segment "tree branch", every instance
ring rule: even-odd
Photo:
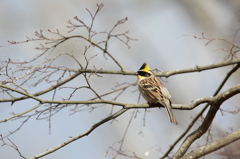
[[[123,73],[125,71],[123,67],[121,65],[108,51],[92,41],[92,40],[80,35],[76,35],[74,36],[64,37],[61,39],[59,39],[60,42],[55,45],[59,45],[59,44],[64,42],[70,39],[75,38],[81,38],[87,41],[94,46],[98,48],[108,55],[120,68]]]
[[[211,106],[203,122],[199,127],[199,128],[189,135],[187,137],[179,149],[174,156],[173,159],[177,159],[183,156],[189,148],[192,143],[197,139],[201,137],[208,129],[212,122],[214,118],[222,103],[230,98],[235,95],[239,93],[240,93],[240,84],[233,86],[233,87],[218,95],[214,97],[212,97],[210,104]]]
[[[165,72],[157,73],[157,75],[161,75],[162,76],[167,77],[177,74],[190,73],[195,72],[199,72],[211,69],[222,67],[234,64],[240,63],[240,57],[239,59],[223,62],[218,63],[214,64],[212,64],[204,66],[197,66],[196,64],[196,67],[187,69],[176,70],[174,71],[169,71]]]
[[[39,96],[41,95],[49,92],[66,83],[70,81],[80,75],[82,72],[79,71],[77,72],[71,76],[60,82],[46,89],[33,94],[31,95],[34,96]],[[28,96],[23,96],[21,97],[12,98],[6,99],[0,99],[0,102],[13,102],[26,99],[31,98]],[[15,91],[15,89],[10,88],[12,87],[7,87],[4,85],[0,84],[0,87],[6,88]]]
[[[179,137],[170,147],[168,150],[161,158],[162,159],[168,156],[168,155],[179,141],[187,134],[194,124],[198,119],[205,111],[208,108],[209,104],[208,102],[204,107],[191,122],[187,128]],[[240,63],[238,63],[234,68],[229,71],[217,89],[213,95],[214,96],[216,96],[220,91],[226,82],[233,73],[240,67]]]
[[[109,104],[117,106],[121,106],[125,109],[147,108],[161,107],[165,107],[159,104],[151,104],[150,107],[147,103],[141,104],[131,104],[113,101],[103,100],[97,100],[77,101],[63,101],[47,100],[43,100],[39,98],[35,97],[31,95],[28,95],[31,99],[32,96],[33,98],[34,99],[41,103],[40,104],[28,110],[21,113],[5,119],[4,120],[0,120],[0,124],[1,122],[5,122],[16,117],[18,117],[31,111],[39,107],[40,105],[48,103],[49,104]],[[228,90],[214,97],[205,97],[194,100],[193,102],[187,105],[176,104],[172,104],[172,109],[186,110],[190,110],[193,109],[199,105],[203,103],[211,103],[215,101],[216,99],[216,97],[227,95],[229,93],[233,96],[232,93],[239,93],[240,91],[240,84],[235,86],[234,86]],[[0,85],[0,87],[9,88],[7,89],[15,91],[15,89],[8,87],[4,85]],[[22,94],[26,95],[28,94],[26,93],[18,90],[17,92]],[[229,90],[233,90],[231,91],[229,92]]]
[[[214,64],[211,64],[203,66],[197,66],[192,68],[182,69],[171,71],[165,71],[157,73],[154,74],[159,77],[168,77],[179,74],[188,73],[199,72],[217,68],[231,65],[240,63],[240,57],[239,59],[223,62],[218,63]],[[135,71],[130,71],[124,70],[126,71],[116,70],[104,70],[102,69],[97,71],[97,73],[100,74],[110,74],[127,75],[132,75],[136,76]],[[64,68],[65,69],[54,67],[49,67],[49,68],[55,69],[72,72],[90,73],[95,72],[96,70],[91,69],[81,70],[76,70]]]
[[[198,158],[208,154],[217,150],[233,142],[235,142],[235,141],[240,139],[240,129],[236,131],[218,140],[207,145],[201,147],[187,154],[180,159]]]
[[[30,109],[27,110],[21,113],[19,113],[10,117],[3,120],[0,120],[0,123],[4,122],[8,122],[7,121],[17,117],[19,117],[31,111],[36,109],[42,105],[40,102],[39,104],[38,104]]]
[[[206,70],[215,68],[222,67],[226,66],[240,63],[240,59],[236,59],[238,60],[233,60],[231,61],[214,64],[203,66],[198,66],[193,68],[177,70],[175,71],[168,71],[157,73],[155,74],[159,77],[170,77],[170,76],[184,73],[188,73],[205,71]],[[42,91],[37,92],[31,95],[36,96],[38,96],[46,93],[51,91],[60,86],[66,83],[83,73],[89,73],[96,72],[96,70],[90,69],[82,70],[74,71],[76,70],[66,69],[61,69],[57,68],[55,69],[61,70],[75,72],[73,75],[62,81]],[[98,70],[97,73],[100,74],[113,74],[128,75],[132,75],[136,76],[135,72],[131,71],[127,71],[109,70]],[[0,99],[0,102],[13,102],[21,100],[27,99],[30,97],[26,96],[21,96],[23,97],[12,98],[4,99]]]
[[[85,132],[85,133],[77,135],[78,136],[73,137],[70,139],[62,143],[54,148],[47,150],[47,151],[33,157],[29,158],[30,159],[37,159],[47,155],[54,152],[67,145],[76,140],[88,135],[95,129],[99,126],[111,120],[116,118],[128,110],[124,108],[120,110],[114,114],[93,125],[90,129]]]
[[[89,134],[96,128],[101,125],[110,120],[114,119],[119,116],[125,112],[129,109],[133,108],[135,107],[124,107],[124,108],[112,115],[95,124],[88,130],[84,133],[74,137],[66,141],[54,148],[47,150],[47,151],[35,156],[29,159],[37,159],[47,155],[56,151],[74,141],[88,135]],[[207,101],[211,103],[213,103],[211,108],[209,112],[215,112],[218,110],[220,104],[226,100],[240,92],[240,84],[235,86],[234,86],[228,90],[214,97],[207,98]],[[211,121],[214,117],[214,113],[213,115],[209,115],[209,113],[204,121],[204,122]],[[195,103],[198,104],[198,102]],[[205,123],[201,124],[204,125],[204,124]]]

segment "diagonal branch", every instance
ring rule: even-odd
[[[42,105],[40,102],[39,104],[38,104],[35,106],[21,113],[19,113],[10,117],[3,120],[0,120],[0,123],[4,122],[8,122],[7,121],[12,119],[23,115],[31,111],[36,109]]]
[[[85,40],[91,44],[92,45],[98,48],[108,55],[120,68],[123,73],[125,71],[123,67],[121,65],[110,53],[111,52],[109,52],[105,49],[100,46],[89,39],[83,36],[79,35],[74,35],[76,36],[63,37],[61,40],[60,38],[58,43],[54,45],[55,47],[60,44],[70,39],[75,38],[80,38]]]
[[[203,122],[199,127],[198,129],[193,132],[189,135],[187,137],[179,149],[174,156],[173,159],[177,159],[183,156],[189,148],[192,143],[197,139],[201,137],[207,131],[213,120],[222,103],[230,98],[235,95],[239,93],[240,93],[240,84],[235,86],[234,86],[226,91],[214,97],[212,97],[212,99],[210,103],[211,106]]]
[[[54,152],[67,145],[76,140],[88,135],[95,129],[99,126],[105,123],[110,120],[114,119],[119,116],[125,112],[129,109],[134,108],[132,107],[128,107],[124,108],[112,115],[95,124],[88,130],[84,133],[74,137],[53,148],[46,151],[29,159],[37,159],[47,155]],[[211,101],[209,98],[208,101],[212,103],[212,107],[211,107],[209,112],[204,122],[207,122],[208,120],[212,121],[214,117],[214,114],[213,115],[209,113],[214,113],[216,113],[221,103],[235,95],[239,93],[240,93],[240,84],[235,86],[234,86],[228,90],[214,97],[211,97]]]
[[[189,153],[181,158],[182,159],[196,158],[200,158],[201,157],[217,150],[240,139],[240,129],[236,131],[218,140],[207,145],[201,147]]]
[[[34,96],[39,96],[43,94],[47,93],[53,90],[62,85],[63,85],[68,82],[72,80],[81,74],[82,72],[79,71],[77,72],[71,76],[60,82],[55,85],[53,85],[50,87],[46,89],[33,94],[31,95]],[[26,99],[31,98],[28,96],[23,96],[21,97],[12,98],[6,99],[0,99],[0,102],[13,102]],[[5,85],[0,84],[0,87],[6,88],[8,89]],[[15,90],[15,89],[13,90],[14,92]],[[11,90],[13,89],[10,89]]]
[[[168,155],[173,149],[180,140],[187,134],[194,124],[205,111],[208,108],[209,104],[208,102],[204,107],[191,122],[188,126],[187,128],[179,137],[170,147],[168,150],[161,158],[162,159],[168,156]],[[216,96],[220,91],[226,82],[235,71],[240,67],[240,63],[238,63],[233,69],[229,71],[221,83],[218,88],[213,95],[214,96]]]
[[[28,159],[37,159],[47,155],[54,152],[67,145],[74,141],[75,141],[85,136],[87,136],[95,129],[99,126],[111,120],[116,118],[128,110],[124,108],[120,110],[114,114],[93,125],[90,129],[85,132],[85,133],[77,135],[78,136],[73,137],[70,139],[62,143],[54,148],[50,149],[49,149],[46,151],[40,154],[30,158]]]

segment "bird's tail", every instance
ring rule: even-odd
[[[171,101],[168,99],[166,99],[165,102],[166,106],[165,104],[166,110],[167,112],[171,122],[177,125],[178,123],[176,119],[173,114],[172,110],[171,109]]]

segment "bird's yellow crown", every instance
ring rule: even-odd
[[[150,74],[151,70],[149,66],[145,63],[144,63],[138,71],[137,74],[138,72],[138,77],[137,75],[138,79],[142,79],[146,77],[148,77],[152,74],[151,73]]]
[[[144,63],[139,70],[147,72],[147,71],[151,70],[149,66],[145,63]]]

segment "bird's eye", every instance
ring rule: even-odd
[[[147,72],[143,71],[138,71],[138,73],[140,76],[147,77],[151,76],[151,74]]]

